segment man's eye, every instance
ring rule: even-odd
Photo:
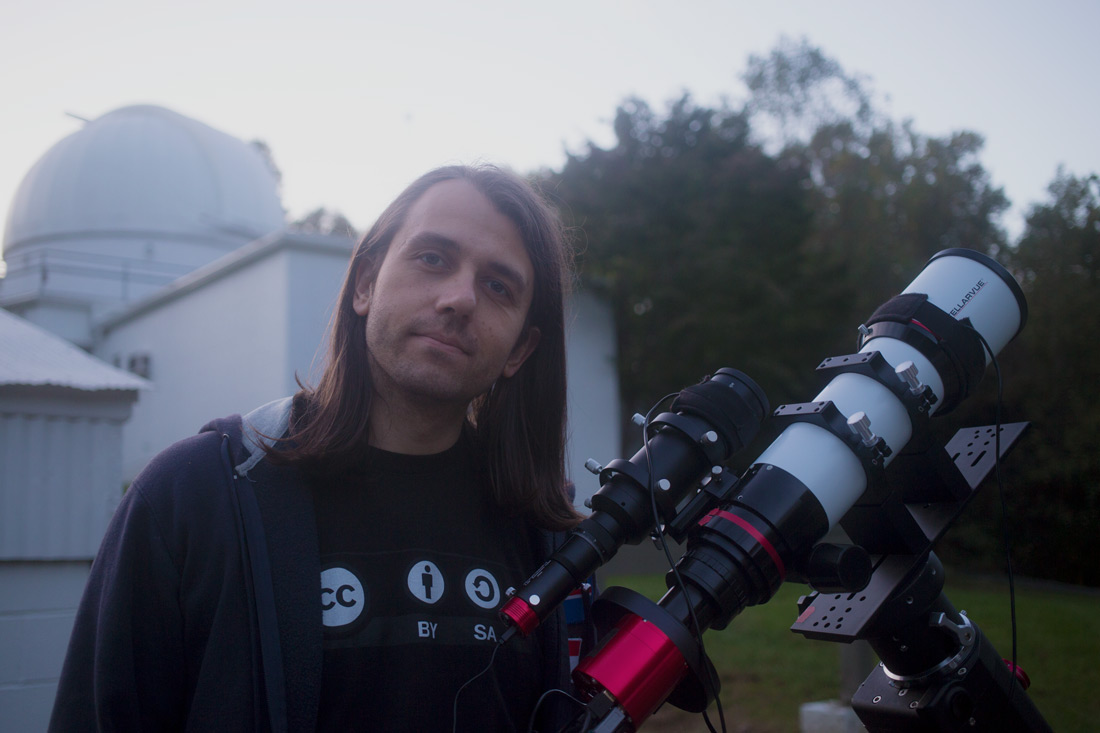
[[[488,287],[494,294],[506,296],[509,292],[507,286],[502,282],[495,280],[488,281]]]
[[[421,254],[420,259],[426,264],[432,266],[437,266],[442,264],[443,260],[441,256],[432,252]]]

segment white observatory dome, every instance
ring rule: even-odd
[[[0,304],[18,312],[29,310],[34,302],[81,303],[93,313],[144,297],[184,274],[285,225],[277,172],[259,148],[160,106],[139,105],[120,108],[90,122],[49,149],[24,177],[11,204],[2,246],[8,274],[0,283]]]
[[[144,105],[120,108],[86,124],[82,129],[57,143],[26,174],[12,202],[3,244],[7,255],[44,238],[70,238],[83,235],[131,233],[139,236],[154,233],[175,237],[252,240],[284,225],[284,214],[278,194],[278,179],[258,149],[197,121],[160,107]]]

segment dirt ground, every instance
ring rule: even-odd
[[[708,729],[702,715],[697,713],[689,713],[669,705],[665,705],[643,723],[638,733],[708,733]],[[784,733],[777,728],[757,725],[745,721],[734,708],[726,706],[724,712],[727,733]],[[716,711],[710,710],[711,723],[716,731],[721,731],[719,718]]]

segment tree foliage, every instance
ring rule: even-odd
[[[685,95],[660,115],[642,100],[629,99],[618,108],[614,123],[616,144],[606,150],[590,144],[583,153],[570,155],[562,171],[549,175],[548,187],[558,195],[568,220],[585,233],[586,247],[580,262],[586,282],[606,288],[616,311],[624,404],[638,411],[666,392],[721,366],[740,367],[763,385],[776,402],[809,400],[817,383],[812,370],[822,357],[852,350],[855,327],[886,299],[900,290],[934,252],[956,246],[986,250],[1004,245],[995,217],[1007,204],[1001,191],[993,188],[978,159],[983,140],[971,132],[940,139],[920,135],[908,124],[895,124],[876,112],[862,82],[804,42],[752,60],[746,78],[754,94],[741,110],[700,106]],[[778,118],[786,131],[775,154],[764,152],[769,143],[752,126],[767,127]]]
[[[758,127],[768,129],[777,119],[784,130],[779,158],[807,171],[814,219],[809,237],[802,245],[802,262],[836,306],[820,311],[822,322],[859,323],[882,301],[902,289],[930,256],[945,248],[962,247],[986,251],[1004,246],[1004,235],[995,221],[1008,204],[1001,190],[993,187],[979,159],[984,140],[974,132],[959,132],[940,139],[919,134],[910,122],[895,123],[877,110],[865,83],[804,42],[798,44],[784,43],[767,57],[751,57],[745,79],[752,93],[746,107]],[[802,137],[790,134],[792,130],[804,130]]]
[[[1033,423],[1023,456],[1015,459],[1022,473],[1014,491],[1010,519],[1020,564],[1025,573],[1100,586],[1100,570],[1094,561],[1099,547],[1096,530],[1100,523],[1100,453],[1095,446],[1100,430],[1100,367],[1093,335],[1100,332],[1100,179],[1095,175],[1079,178],[1060,172],[1049,187],[1050,201],[1033,206],[1026,220],[1026,229],[1017,247],[1004,253],[1003,260],[1015,271],[1028,299],[1029,320],[1017,341],[1005,350],[1002,367],[1011,390],[1011,409]]]
[[[256,151],[275,180],[278,187],[281,188],[282,180],[282,173],[275,160],[273,152],[270,146],[264,140],[256,139],[250,142],[251,147]]]
[[[1094,528],[1100,518],[1100,455],[1090,443],[1100,431],[1100,360],[1093,358],[1091,333],[1100,325],[1097,263],[1100,247],[1100,185],[1096,176],[1076,178],[1061,173],[1051,187],[1051,201],[1032,208],[1022,240],[1010,247],[998,219],[1009,203],[981,165],[982,137],[966,130],[940,137],[922,135],[910,121],[895,122],[879,111],[867,84],[809,45],[786,42],[769,55],[752,58],[745,79],[752,94],[741,109],[700,105],[686,95],[659,112],[640,99],[625,100],[614,117],[615,144],[572,153],[560,171],[544,173],[546,188],[558,196],[566,221],[583,233],[584,245],[579,261],[583,283],[607,293],[617,320],[622,398],[627,411],[645,411],[657,398],[725,365],[741,369],[762,384],[774,404],[811,400],[820,385],[813,368],[824,358],[854,351],[856,326],[911,281],[933,253],[959,246],[993,254],[1019,277],[1031,305],[1028,327],[1002,354],[1006,421],[1032,420],[1035,426],[1015,457],[1010,498],[1020,569],[1029,574],[1100,585],[1100,571],[1087,561],[1100,547]],[[947,551],[968,567],[998,570],[1002,560],[996,493],[987,488],[949,536]],[[976,394],[934,429],[950,434],[958,427],[993,423],[996,380],[988,374]]]
[[[851,126],[864,134],[870,131],[879,115],[867,79],[845,72],[840,64],[804,40],[796,42],[784,37],[767,56],[750,55],[743,80],[751,95],[747,105],[757,125],[765,128],[764,135],[781,148],[810,139],[819,128],[843,124]]]
[[[568,222],[582,230],[587,241],[578,263],[585,283],[608,293],[617,317],[623,401],[629,408],[644,411],[662,394],[682,387],[725,365],[772,377],[773,385],[785,366],[766,361],[790,350],[779,337],[798,325],[770,331],[760,327],[792,311],[798,291],[789,281],[798,244],[807,236],[809,220],[802,171],[782,164],[750,143],[744,114],[696,105],[685,95],[659,116],[643,100],[629,99],[618,109],[614,124],[616,144],[608,150],[591,144],[583,154],[570,156],[561,172],[552,175],[546,186],[558,196]]]
[[[337,211],[331,211],[324,207],[320,207],[292,223],[291,227],[298,232],[326,234],[346,237],[353,239],[357,238],[358,234],[352,224],[344,215]]]

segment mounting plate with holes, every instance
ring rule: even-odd
[[[914,558],[907,556],[889,556],[882,558],[875,570],[868,585],[863,591],[852,593],[813,593],[800,599],[799,605],[800,615],[790,629],[808,638],[837,642],[847,642],[864,638],[863,633],[875,618],[883,603],[913,566]]]
[[[945,448],[972,489],[976,489],[995,466],[996,427],[991,425],[981,427],[960,429]],[[1000,439],[1002,456],[1030,424],[1025,422],[1001,424],[1001,435]]]
[[[859,593],[814,593],[799,600],[800,615],[791,629],[809,638],[838,642],[848,642],[865,637],[863,633],[892,594],[953,522],[981,484],[994,471],[997,437],[995,425],[960,429],[944,448],[919,456],[919,461],[904,465],[898,460],[888,468],[886,476],[891,498],[884,504],[853,508],[845,520],[857,519],[857,523],[844,525],[851,539],[874,555],[874,568],[868,586]],[[1001,424],[1000,445],[1002,458],[1022,435],[1030,423]],[[894,549],[880,538],[901,536],[907,538]],[[898,496],[904,497],[902,507],[896,504]]]

